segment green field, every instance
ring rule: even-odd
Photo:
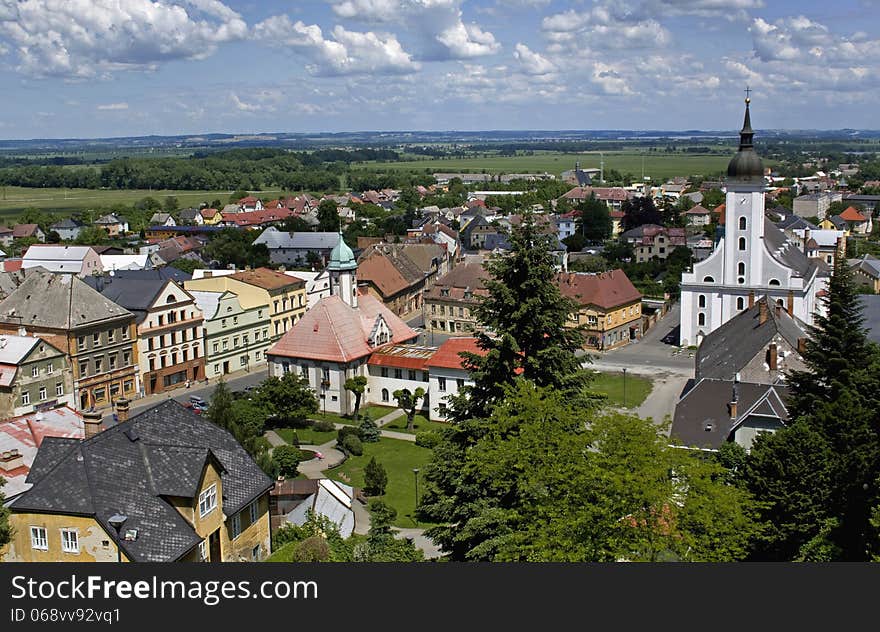
[[[473,173],[485,171],[492,173],[550,173],[559,176],[562,172],[573,168],[577,160],[583,168],[600,168],[600,152],[587,152],[575,154],[540,152],[534,154],[505,157],[488,155],[484,157],[415,160],[411,161],[366,163],[364,168],[437,172],[453,172],[467,170]],[[605,170],[614,169],[641,177],[644,157],[644,176],[659,180],[677,176],[701,175],[705,176],[718,175],[725,171],[728,163],[735,152],[735,147],[731,146],[729,154],[667,154],[660,152],[603,152]],[[769,167],[773,162],[765,160]]]
[[[622,373],[597,373],[592,384],[592,389],[600,393],[607,395],[609,404],[620,407],[635,408],[641,405],[651,391],[653,386],[652,380],[648,378],[629,374],[625,378],[625,401],[624,397],[624,377]]]
[[[36,208],[64,215],[74,211],[114,205],[130,205],[145,197],[153,197],[162,202],[168,196],[177,197],[180,207],[195,206],[202,202],[209,203],[217,198],[226,203],[232,191],[142,190],[72,189],[44,188],[28,188],[3,185],[0,189],[0,216],[10,217],[18,214],[28,208]],[[280,195],[283,191],[277,190],[251,192],[258,197],[267,198]]]

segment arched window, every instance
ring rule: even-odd
[[[777,279],[770,279],[768,285],[771,286],[780,286],[780,281]]]
[[[389,400],[389,393],[388,389],[383,388],[381,392],[381,397],[383,402],[388,402]]]
[[[782,307],[784,307],[784,303],[783,299],[777,299],[776,302],[777,306]]]
[[[168,297],[166,299],[166,303],[168,304],[173,303],[175,302],[175,298],[174,295],[168,295]]]
[[[705,308],[706,304],[706,299],[705,295],[699,295],[698,300],[698,306],[701,308]]]
[[[740,237],[738,241],[738,248],[741,252],[746,250],[746,238],[744,237]]]
[[[745,263],[743,262],[739,262],[738,265],[738,270],[737,274],[740,275],[745,275]]]
[[[714,283],[714,278],[711,276],[705,276],[703,280],[704,283]]]
[[[705,314],[703,313],[699,313],[698,318],[698,325],[701,326],[705,326]]]
[[[744,307],[744,298],[742,297],[738,297],[736,302],[737,308],[738,310],[742,310]]]
[[[746,230],[747,226],[747,221],[746,217],[740,217],[739,220],[739,229],[742,230]]]

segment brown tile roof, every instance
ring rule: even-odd
[[[34,236],[39,228],[37,224],[30,223],[32,224],[19,224],[13,227],[13,235],[15,238],[26,237]]]
[[[426,259],[425,254],[442,253],[440,246],[416,244],[409,245],[380,243],[369,246],[358,260],[358,280],[371,283],[386,299],[417,285],[422,282],[430,271],[430,266],[425,270],[408,255],[412,254],[421,260]],[[428,247],[432,250],[419,251]]]
[[[618,187],[575,187],[561,197],[568,199],[588,199],[592,193],[597,199],[605,201],[609,200],[614,201],[624,201],[629,199],[629,194],[625,189]]]
[[[476,295],[485,295],[486,291],[483,281],[489,278],[489,274],[481,263],[472,262],[468,263],[461,263],[448,273],[436,281],[435,285],[425,293],[425,298],[440,299],[452,298],[457,299],[464,299],[465,290],[468,289]],[[441,289],[449,289],[449,295],[444,297],[441,293]]]
[[[563,295],[574,300],[581,306],[594,305],[607,310],[619,307],[641,299],[642,295],[633,285],[622,270],[618,269],[599,274],[585,273],[560,273],[557,277],[557,283]]]
[[[427,364],[428,367],[459,369],[463,369],[462,363],[464,361],[459,354],[461,352],[470,352],[481,356],[486,354],[486,351],[477,346],[477,339],[472,337],[468,338],[459,338],[450,338],[440,346],[438,350]]]
[[[429,362],[436,352],[438,348],[410,345],[390,345],[382,348],[373,353],[368,361],[370,365],[419,370],[426,370]]]
[[[853,222],[859,222],[866,221],[866,217],[860,213],[857,209],[852,206],[850,206],[842,212],[839,216],[842,220]]]
[[[706,215],[710,214],[710,211],[704,207],[698,204],[693,207],[684,213],[690,215]]]
[[[304,286],[305,281],[296,277],[275,271],[268,268],[258,268],[250,270],[246,270],[238,272],[228,277],[258,287],[269,290],[279,289],[293,285],[300,285]]]

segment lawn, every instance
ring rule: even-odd
[[[406,429],[406,416],[404,415],[381,427],[384,430],[390,430],[413,434],[426,431],[438,431],[445,427],[449,427],[449,424],[430,421],[422,415],[416,415],[414,419],[414,430],[411,431]]]
[[[321,445],[336,438],[337,433],[335,430],[327,432],[319,432],[311,428],[303,428],[299,429],[289,428],[276,428],[275,431],[282,439],[288,443],[293,444],[295,435],[299,437],[300,443],[306,445]]]
[[[356,423],[350,416],[342,416],[329,412],[325,413],[320,410],[310,417],[315,420],[320,420],[325,419],[337,423],[348,425],[356,425]],[[393,407],[382,406],[376,405],[371,405],[362,408],[360,412],[361,416],[368,413],[373,421],[377,420],[381,417],[397,409]],[[357,422],[358,426],[360,421]]]
[[[653,385],[652,380],[645,377],[629,374],[625,376],[626,399],[624,403],[624,377],[622,373],[596,373],[593,385],[593,389],[608,396],[608,400],[611,405],[621,407],[634,408],[642,404],[651,390]]]
[[[191,205],[195,206],[202,202],[209,203],[215,199],[219,199],[225,203],[233,191],[153,190],[64,189],[60,188],[29,188],[3,185],[0,189],[0,216],[12,217],[29,208],[37,208],[49,211],[57,211],[59,216],[66,216],[72,212],[92,208],[116,205],[130,205],[145,197],[153,197],[161,202],[169,195],[177,198],[182,209]],[[255,191],[251,194],[265,199],[280,194],[280,190]]]
[[[426,527],[426,523],[416,523],[412,515],[415,507],[415,494],[416,480],[413,468],[423,469],[429,461],[432,453],[430,449],[417,446],[413,442],[383,438],[377,443],[363,443],[364,455],[357,457],[350,457],[340,467],[326,471],[329,478],[357,487],[364,487],[364,469],[374,455],[384,467],[388,475],[388,482],[385,495],[381,499],[387,504],[395,508],[398,513],[393,525],[400,527]]]

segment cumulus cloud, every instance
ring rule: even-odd
[[[127,110],[129,107],[128,103],[124,102],[116,102],[118,103],[102,104],[97,105],[97,110],[106,111],[112,111]]]
[[[35,76],[60,76],[70,78],[88,78],[124,69],[148,70],[157,68],[160,63],[177,59],[202,59],[211,55],[221,43],[242,39],[247,36],[247,25],[240,15],[218,0],[188,0],[182,3],[140,0],[0,0],[0,37],[9,43],[18,56],[18,71]]]
[[[329,76],[368,73],[393,73],[403,74],[417,71],[420,67],[402,47],[394,35],[382,35],[372,32],[362,32],[350,31],[339,25],[335,26],[330,33],[332,39],[325,36],[319,25],[307,25],[300,21],[293,23],[287,15],[272,17],[255,25],[255,38],[262,40],[269,40],[299,51],[312,62],[307,68],[312,74]]]
[[[520,63],[523,72],[530,75],[545,75],[555,72],[557,69],[556,65],[548,59],[540,54],[532,51],[529,47],[521,43],[517,43],[514,52],[514,56]]]
[[[541,28],[544,35],[551,44],[550,51],[558,53],[575,50],[579,48],[602,49],[664,48],[671,42],[671,33],[659,22],[652,18],[636,20],[623,5],[596,5],[590,11],[580,12],[572,10],[547,16],[542,20]]]

